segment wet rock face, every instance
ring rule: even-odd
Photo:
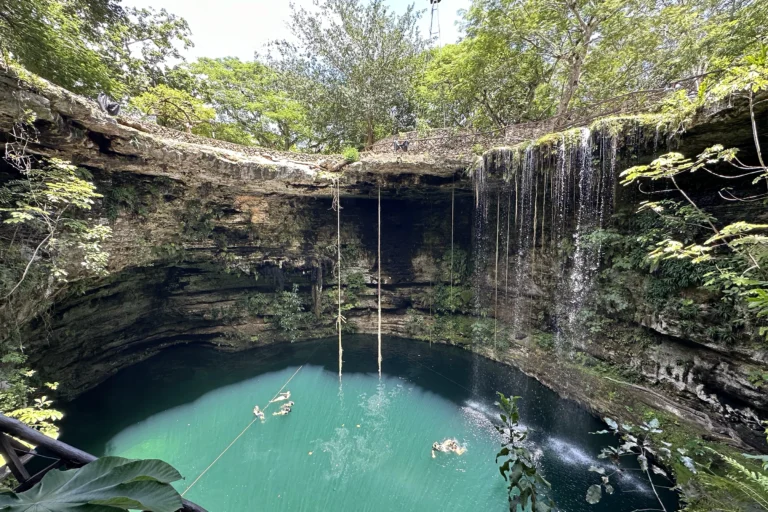
[[[228,350],[240,350],[263,344],[334,335],[335,329],[337,272],[336,267],[336,214],[329,199],[254,195],[238,195],[230,204],[214,189],[206,191],[202,205],[178,185],[164,191],[165,202],[152,203],[149,197],[141,214],[119,207],[110,247],[113,275],[79,295],[73,295],[59,302],[45,321],[34,324],[29,332],[31,362],[40,372],[66,384],[60,389],[71,396],[91,387],[118,370],[176,343],[211,343]],[[451,197],[439,196],[424,201],[382,199],[382,286],[383,332],[409,337],[409,325],[424,307],[422,297],[428,296],[447,249],[437,241],[451,238]],[[348,332],[376,333],[377,237],[377,200],[342,197],[342,288]],[[456,251],[470,251],[469,199],[455,197],[454,247]],[[300,305],[297,311],[286,310],[283,298],[295,290]],[[283,316],[298,312],[294,325],[280,321]]]
[[[638,381],[652,386],[709,415],[723,423],[720,429],[733,429],[732,435],[759,450],[764,450],[764,437],[761,422],[768,412],[768,394],[750,380],[750,374],[766,355],[765,351],[730,350],[714,345],[699,344],[683,338],[675,338],[656,334],[648,344],[642,345],[620,343],[597,336],[587,345],[586,352],[619,368],[623,368]],[[727,430],[717,434],[731,435]]]

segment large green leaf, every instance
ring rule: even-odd
[[[160,460],[131,460],[118,457],[103,457],[79,469],[63,471],[54,470],[47,473],[41,482],[28,491],[19,494],[11,493],[0,494],[0,511],[17,512],[114,512],[118,510],[136,509],[153,512],[175,512],[181,508],[181,497],[169,483],[181,479],[181,475],[170,465]]]

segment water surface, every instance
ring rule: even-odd
[[[184,496],[213,512],[268,511],[508,511],[505,484],[494,461],[500,442],[493,425],[498,415],[494,402],[496,390],[521,397],[522,422],[531,430],[531,447],[562,511],[625,511],[657,505],[650,492],[632,472],[618,486],[618,493],[591,507],[584,500],[586,489],[600,479],[586,468],[599,462],[595,456],[612,438],[588,434],[603,428],[602,423],[576,404],[565,400],[516,370],[455,348],[395,338],[384,338],[384,376],[376,374],[376,338],[371,336],[347,336],[344,340],[344,377],[339,383],[335,339],[261,348],[233,355],[201,346],[177,347],[127,369],[67,405],[61,440],[98,455],[117,455],[132,458],[158,458],[173,464],[186,478],[175,486],[183,492],[251,422],[253,405],[265,405],[294,373],[288,387],[296,404],[288,417],[271,416],[274,406],[267,410],[266,422],[255,422]],[[442,454],[431,458],[431,443],[453,436],[468,448],[464,455]]]

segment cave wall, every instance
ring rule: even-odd
[[[628,244],[637,235],[636,210],[644,195],[618,185],[618,174],[629,165],[648,161],[661,150],[678,149],[690,157],[715,142],[742,148],[748,159],[752,133],[742,104],[700,114],[683,137],[663,141],[647,125],[627,123],[620,131],[578,132],[568,149],[549,143],[523,153],[504,148],[486,153],[478,163],[465,156],[435,158],[429,155],[367,155],[340,173],[331,173],[323,158],[205,146],[205,141],[175,136],[171,140],[139,124],[106,116],[88,101],[48,84],[28,84],[0,73],[0,134],[5,140],[25,108],[34,111],[36,136],[27,149],[37,157],[60,157],[90,170],[103,197],[92,213],[111,226],[109,278],[78,282],[25,328],[24,345],[30,364],[47,379],[62,381],[61,393],[68,397],[94,386],[121,368],[177,343],[212,343],[229,350],[333,334],[335,278],[341,271],[347,331],[375,332],[377,188],[382,187],[382,287],[385,333],[466,346],[495,357],[523,354],[532,361],[577,361],[587,370],[653,388],[710,419],[706,426],[743,445],[764,441],[755,422],[768,416],[764,382],[753,376],[768,374],[765,344],[755,341],[755,325],[728,325],[717,313],[717,300],[696,285],[671,287],[662,303],[654,303],[651,291],[659,277],[635,265],[619,265],[623,249],[595,239],[608,233]],[[682,184],[722,219],[750,217],[759,222],[766,214],[759,204],[747,210],[714,204],[718,183],[695,175]],[[342,266],[335,269],[336,220],[330,195],[337,182],[341,196]],[[757,113],[761,134],[766,130],[768,102]],[[451,224],[454,232],[454,268],[450,263]],[[690,301],[696,311],[683,311],[681,301]],[[550,377],[550,386],[566,385]]]
[[[133,193],[117,195],[133,197],[132,205],[113,205],[113,194],[106,193],[99,211],[112,216],[114,236],[110,243],[113,271],[108,278],[62,300],[31,326],[27,339],[32,365],[45,375],[66,383],[61,392],[71,396],[88,389],[123,367],[178,343],[212,343],[224,349],[237,350],[279,341],[291,341],[335,334],[336,298],[336,215],[330,198],[264,196],[240,196],[231,204],[213,192],[190,191],[167,184],[161,200],[145,190],[157,186],[120,177],[122,187],[134,187]],[[429,313],[428,295],[450,259],[451,217],[451,195],[439,194],[415,200],[382,198],[382,288],[383,330],[389,334],[408,336],[418,315]],[[347,332],[376,333],[377,211],[378,203],[376,198],[341,197],[342,283]],[[454,243],[456,254],[471,252],[471,199],[464,194],[454,198]],[[287,324],[280,325],[281,297],[292,292],[295,284],[301,312]]]

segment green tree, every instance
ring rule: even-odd
[[[507,125],[546,117],[550,113],[549,104],[539,105],[533,103],[549,96],[542,91],[547,87],[546,65],[539,55],[530,51],[521,51],[510,46],[495,33],[484,32],[453,45],[447,45],[431,52],[426,70],[417,87],[420,110],[420,118],[431,126],[466,126],[480,129],[499,128]],[[515,62],[515,67],[511,69],[509,62]]]
[[[209,59],[203,58],[178,70],[171,78],[182,84],[215,110],[217,125],[210,135],[219,138],[228,138],[234,142],[249,143],[286,150],[306,146],[310,134],[306,109],[302,103],[294,99],[283,89],[281,76],[267,65],[257,61],[243,62],[236,58]]]
[[[162,84],[168,71],[167,60],[181,60],[182,56],[177,45],[187,49],[193,46],[190,36],[190,30],[187,21],[163,9],[156,11],[151,8],[127,8],[115,21],[107,26],[104,34],[94,40],[111,74],[118,83],[115,93],[129,96],[138,94],[151,87]]]
[[[304,98],[311,119],[316,122],[316,131],[327,136],[326,143],[338,146],[372,145],[376,139],[392,130],[392,108],[402,116],[411,111],[412,91],[416,77],[423,67],[423,60],[419,56],[426,45],[416,26],[419,15],[411,5],[401,16],[391,12],[381,0],[314,0],[314,11],[293,6],[290,24],[297,44],[282,41],[274,43],[272,61],[278,70],[282,71],[289,87],[296,92],[293,97]]]
[[[72,91],[90,95],[103,91],[118,96],[135,94],[147,87],[160,83],[167,59],[181,57],[175,45],[190,46],[189,29],[185,21],[163,10],[123,8],[114,0],[0,0],[0,51],[5,62],[15,61],[34,73]]]
[[[152,88],[130,100],[130,105],[145,115],[155,115],[159,125],[190,132],[195,131],[202,124],[211,122],[216,117],[213,109],[204,105],[202,101],[186,92],[161,84]],[[204,128],[203,133],[207,132]]]
[[[121,11],[116,4],[99,0],[76,0],[67,2],[55,0],[0,0],[0,50],[5,61],[16,60],[31,71],[59,85],[77,92],[90,92],[98,90],[112,91],[115,83],[97,50],[89,44],[97,31],[115,21]]]
[[[768,10],[764,1],[684,0],[663,1],[659,0],[475,0],[463,19],[468,36],[466,49],[478,44],[497,52],[485,50],[466,62],[475,66],[471,75],[487,91],[489,110],[504,112],[493,100],[495,94],[505,98],[496,88],[508,82],[513,84],[511,91],[519,91],[512,101],[502,101],[501,105],[522,104],[519,94],[532,106],[532,112],[521,119],[533,119],[549,114],[563,115],[573,107],[592,103],[635,90],[661,87],[673,80],[728,66],[766,40]],[[486,98],[473,92],[473,103],[479,104]],[[503,64],[509,77],[503,78]]]

